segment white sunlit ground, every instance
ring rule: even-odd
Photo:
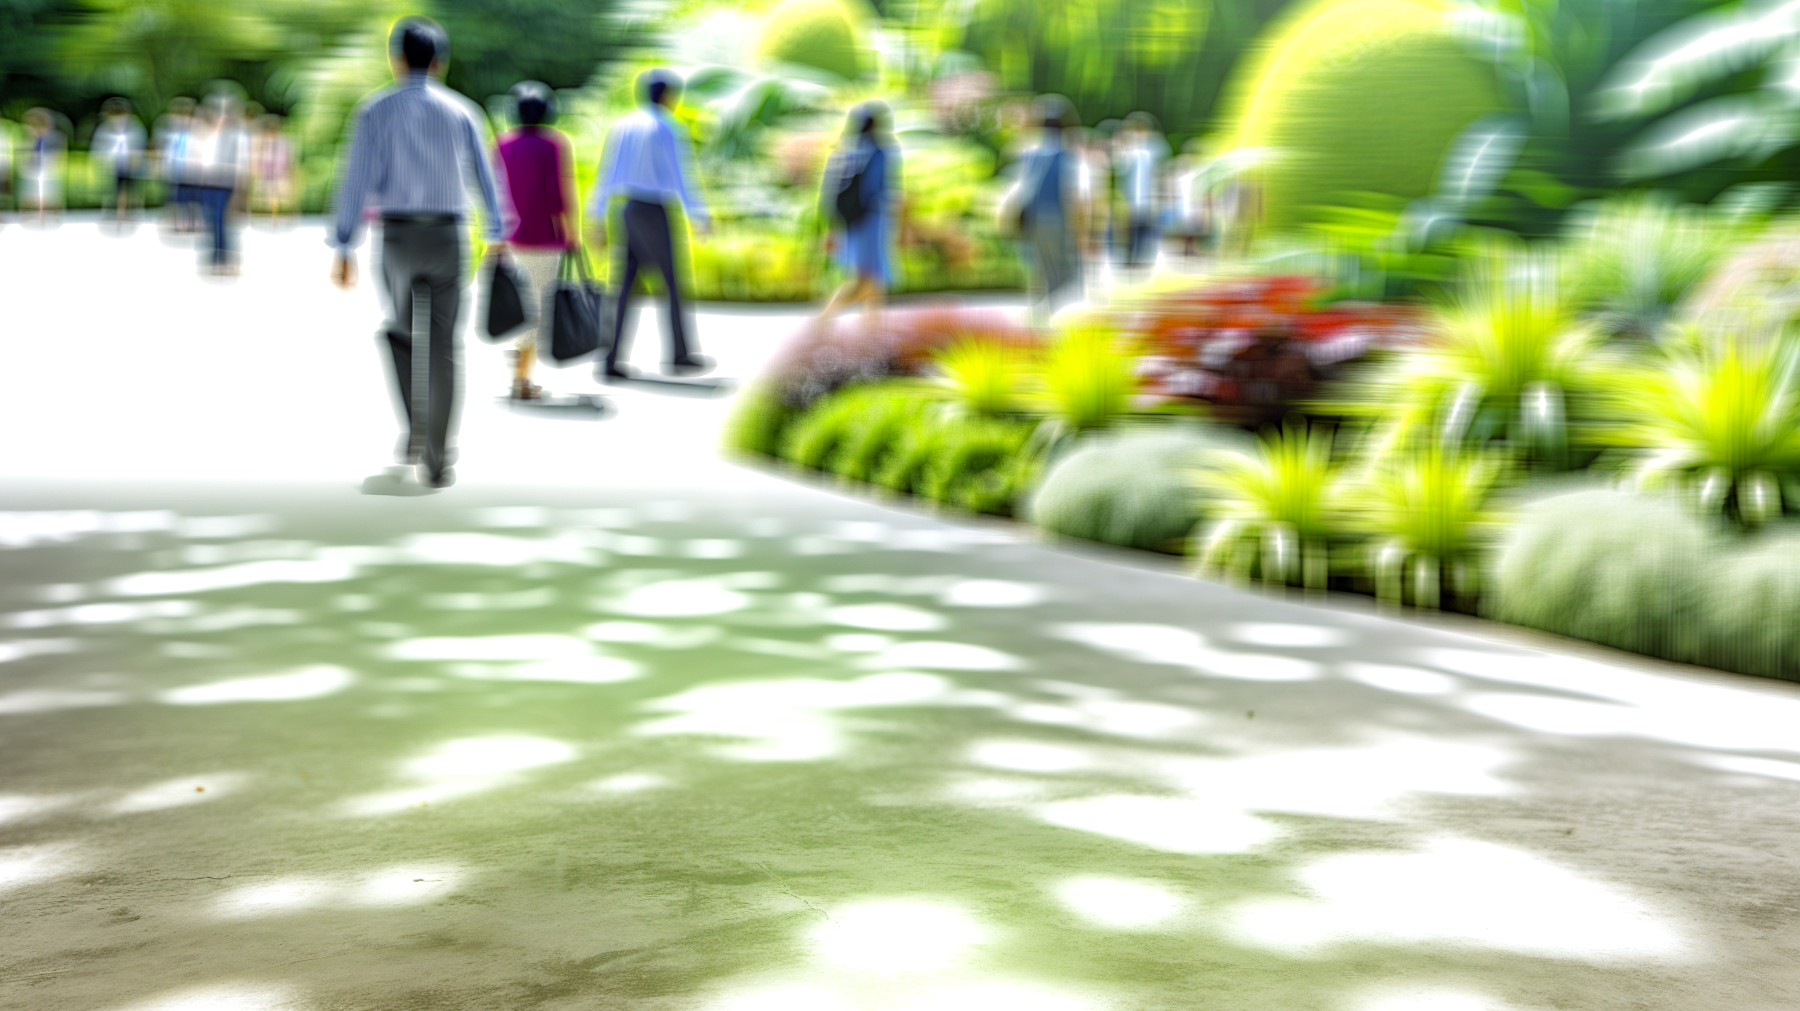
[[[249,235],[244,277],[215,284],[149,228],[119,239],[78,221],[48,233],[0,228],[5,356],[0,385],[0,1009],[254,1011],[533,1009],[1483,1011],[1620,1008],[1776,1010],[1800,1002],[1800,688],[1379,618],[1351,603],[1278,599],[1196,581],[1122,554],[1056,550],[1004,525],[929,518],[718,461],[713,448],[728,402],[620,393],[609,421],[552,420],[501,409],[499,352],[471,344],[459,486],[430,498],[361,497],[357,481],[386,463],[396,433],[374,344],[375,294],[330,290],[319,227]],[[749,375],[797,315],[703,312],[699,339],[728,374]],[[550,379],[567,393],[594,389],[578,369]],[[637,348],[653,364],[660,334],[643,326]]]

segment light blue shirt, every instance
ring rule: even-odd
[[[490,242],[500,239],[502,222],[495,181],[483,152],[480,127],[464,98],[417,72],[368,98],[355,116],[347,171],[337,196],[333,243],[346,252],[354,243],[365,207],[372,206],[387,214],[466,214],[471,176],[478,185],[485,208],[484,233]]]
[[[599,176],[589,210],[595,220],[603,220],[609,202],[615,196],[666,204],[677,200],[690,218],[705,222],[710,216],[697,186],[692,183],[691,158],[685,132],[661,106],[651,105],[618,121],[609,131]]]

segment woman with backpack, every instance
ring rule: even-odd
[[[851,276],[837,291],[818,318],[820,325],[850,304],[863,303],[865,324],[873,331],[892,276],[890,249],[893,217],[899,206],[900,157],[888,132],[889,112],[881,102],[869,101],[850,111],[844,139],[825,176],[824,211],[840,225],[833,233],[839,263]]]

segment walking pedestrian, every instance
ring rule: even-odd
[[[187,173],[203,213],[210,246],[207,264],[209,271],[216,275],[236,274],[238,270],[231,246],[231,234],[235,216],[234,207],[248,179],[249,161],[249,142],[238,104],[234,98],[221,94],[208,99],[201,107],[189,146],[192,159]]]
[[[670,70],[647,70],[639,79],[641,109],[612,126],[608,136],[589,213],[596,245],[604,245],[609,212],[615,197],[624,201],[620,214],[624,247],[617,256],[614,340],[596,374],[601,381],[631,378],[633,374],[622,361],[629,343],[630,304],[635,277],[645,263],[653,264],[662,276],[668,299],[668,373],[679,376],[701,374],[712,369],[713,360],[694,352],[685,317],[671,227],[671,209],[690,220],[703,234],[711,229],[708,210],[692,177],[691,156],[685,130],[671,115],[679,100],[680,80]]]
[[[484,230],[492,254],[504,251],[496,187],[486,159],[477,115],[466,99],[440,84],[449,53],[449,40],[442,28],[428,18],[409,17],[396,24],[389,41],[396,84],[370,95],[354,115],[347,170],[336,203],[332,281],[345,290],[357,283],[353,250],[365,206],[375,205],[382,218],[382,281],[389,312],[381,333],[389,349],[394,381],[407,426],[400,462],[419,465],[421,484],[437,489],[453,483],[453,438],[459,350],[456,333],[466,255],[463,223],[471,177],[479,188],[485,211]],[[413,367],[415,301],[422,301],[429,317],[426,391],[416,406]]]
[[[1065,132],[1074,127],[1074,111],[1066,100],[1054,95],[1039,99],[1037,119],[1041,126],[1040,142],[1021,160],[1018,197],[1018,231],[1031,276],[1029,298],[1034,318],[1042,322],[1065,304],[1080,299],[1082,292],[1082,261],[1077,238],[1087,234],[1086,203],[1081,197],[1079,154],[1065,146]]]
[[[529,279],[531,304],[541,306],[544,295],[553,289],[562,255],[571,249],[579,256],[570,143],[564,135],[547,124],[554,118],[554,96],[545,85],[526,81],[513,87],[514,113],[518,127],[500,137],[496,145],[496,158],[505,183],[502,194],[507,198],[509,230],[506,236],[513,257]],[[544,391],[531,381],[544,312],[531,313],[512,347],[514,369],[510,397],[515,400],[541,400]]]
[[[158,172],[165,187],[169,225],[176,234],[189,234],[197,230],[198,217],[195,192],[187,176],[192,157],[191,150],[196,102],[189,97],[178,97],[170,101],[168,111],[158,123],[153,137],[154,157]]]
[[[834,233],[840,265],[850,275],[817,318],[820,325],[850,304],[863,303],[865,326],[871,334],[879,326],[879,312],[892,279],[890,248],[894,214],[899,205],[900,157],[888,131],[888,109],[877,101],[866,102],[853,109],[848,118],[844,139],[825,178],[826,211],[843,225]]]
[[[256,118],[251,140],[251,155],[254,201],[253,207],[268,211],[271,226],[277,222],[290,198],[289,192],[293,181],[293,149],[284,132],[282,116],[272,113],[267,113]]]
[[[1154,269],[1160,240],[1159,201],[1160,173],[1168,152],[1167,143],[1155,129],[1155,121],[1147,112],[1133,112],[1126,118],[1115,156],[1118,161],[1116,173],[1126,216],[1126,265],[1129,270]]]
[[[102,109],[103,117],[90,142],[90,158],[101,162],[111,171],[113,178],[112,195],[115,221],[122,226],[130,221],[134,185],[141,174],[146,135],[143,125],[132,115],[130,102],[121,96],[106,99]]]
[[[29,206],[36,210],[40,227],[47,225],[50,215],[61,208],[63,163],[66,139],[57,128],[54,114],[46,108],[32,108],[24,114],[27,138],[20,174],[21,207]]]

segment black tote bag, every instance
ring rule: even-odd
[[[522,293],[528,286],[505,254],[501,253],[494,257],[487,290],[484,337],[491,342],[500,342],[527,321]]]
[[[565,251],[559,263],[557,283],[547,302],[550,338],[549,356],[557,366],[568,365],[601,349],[607,326],[604,310],[604,292],[591,276],[584,251],[578,248]]]

